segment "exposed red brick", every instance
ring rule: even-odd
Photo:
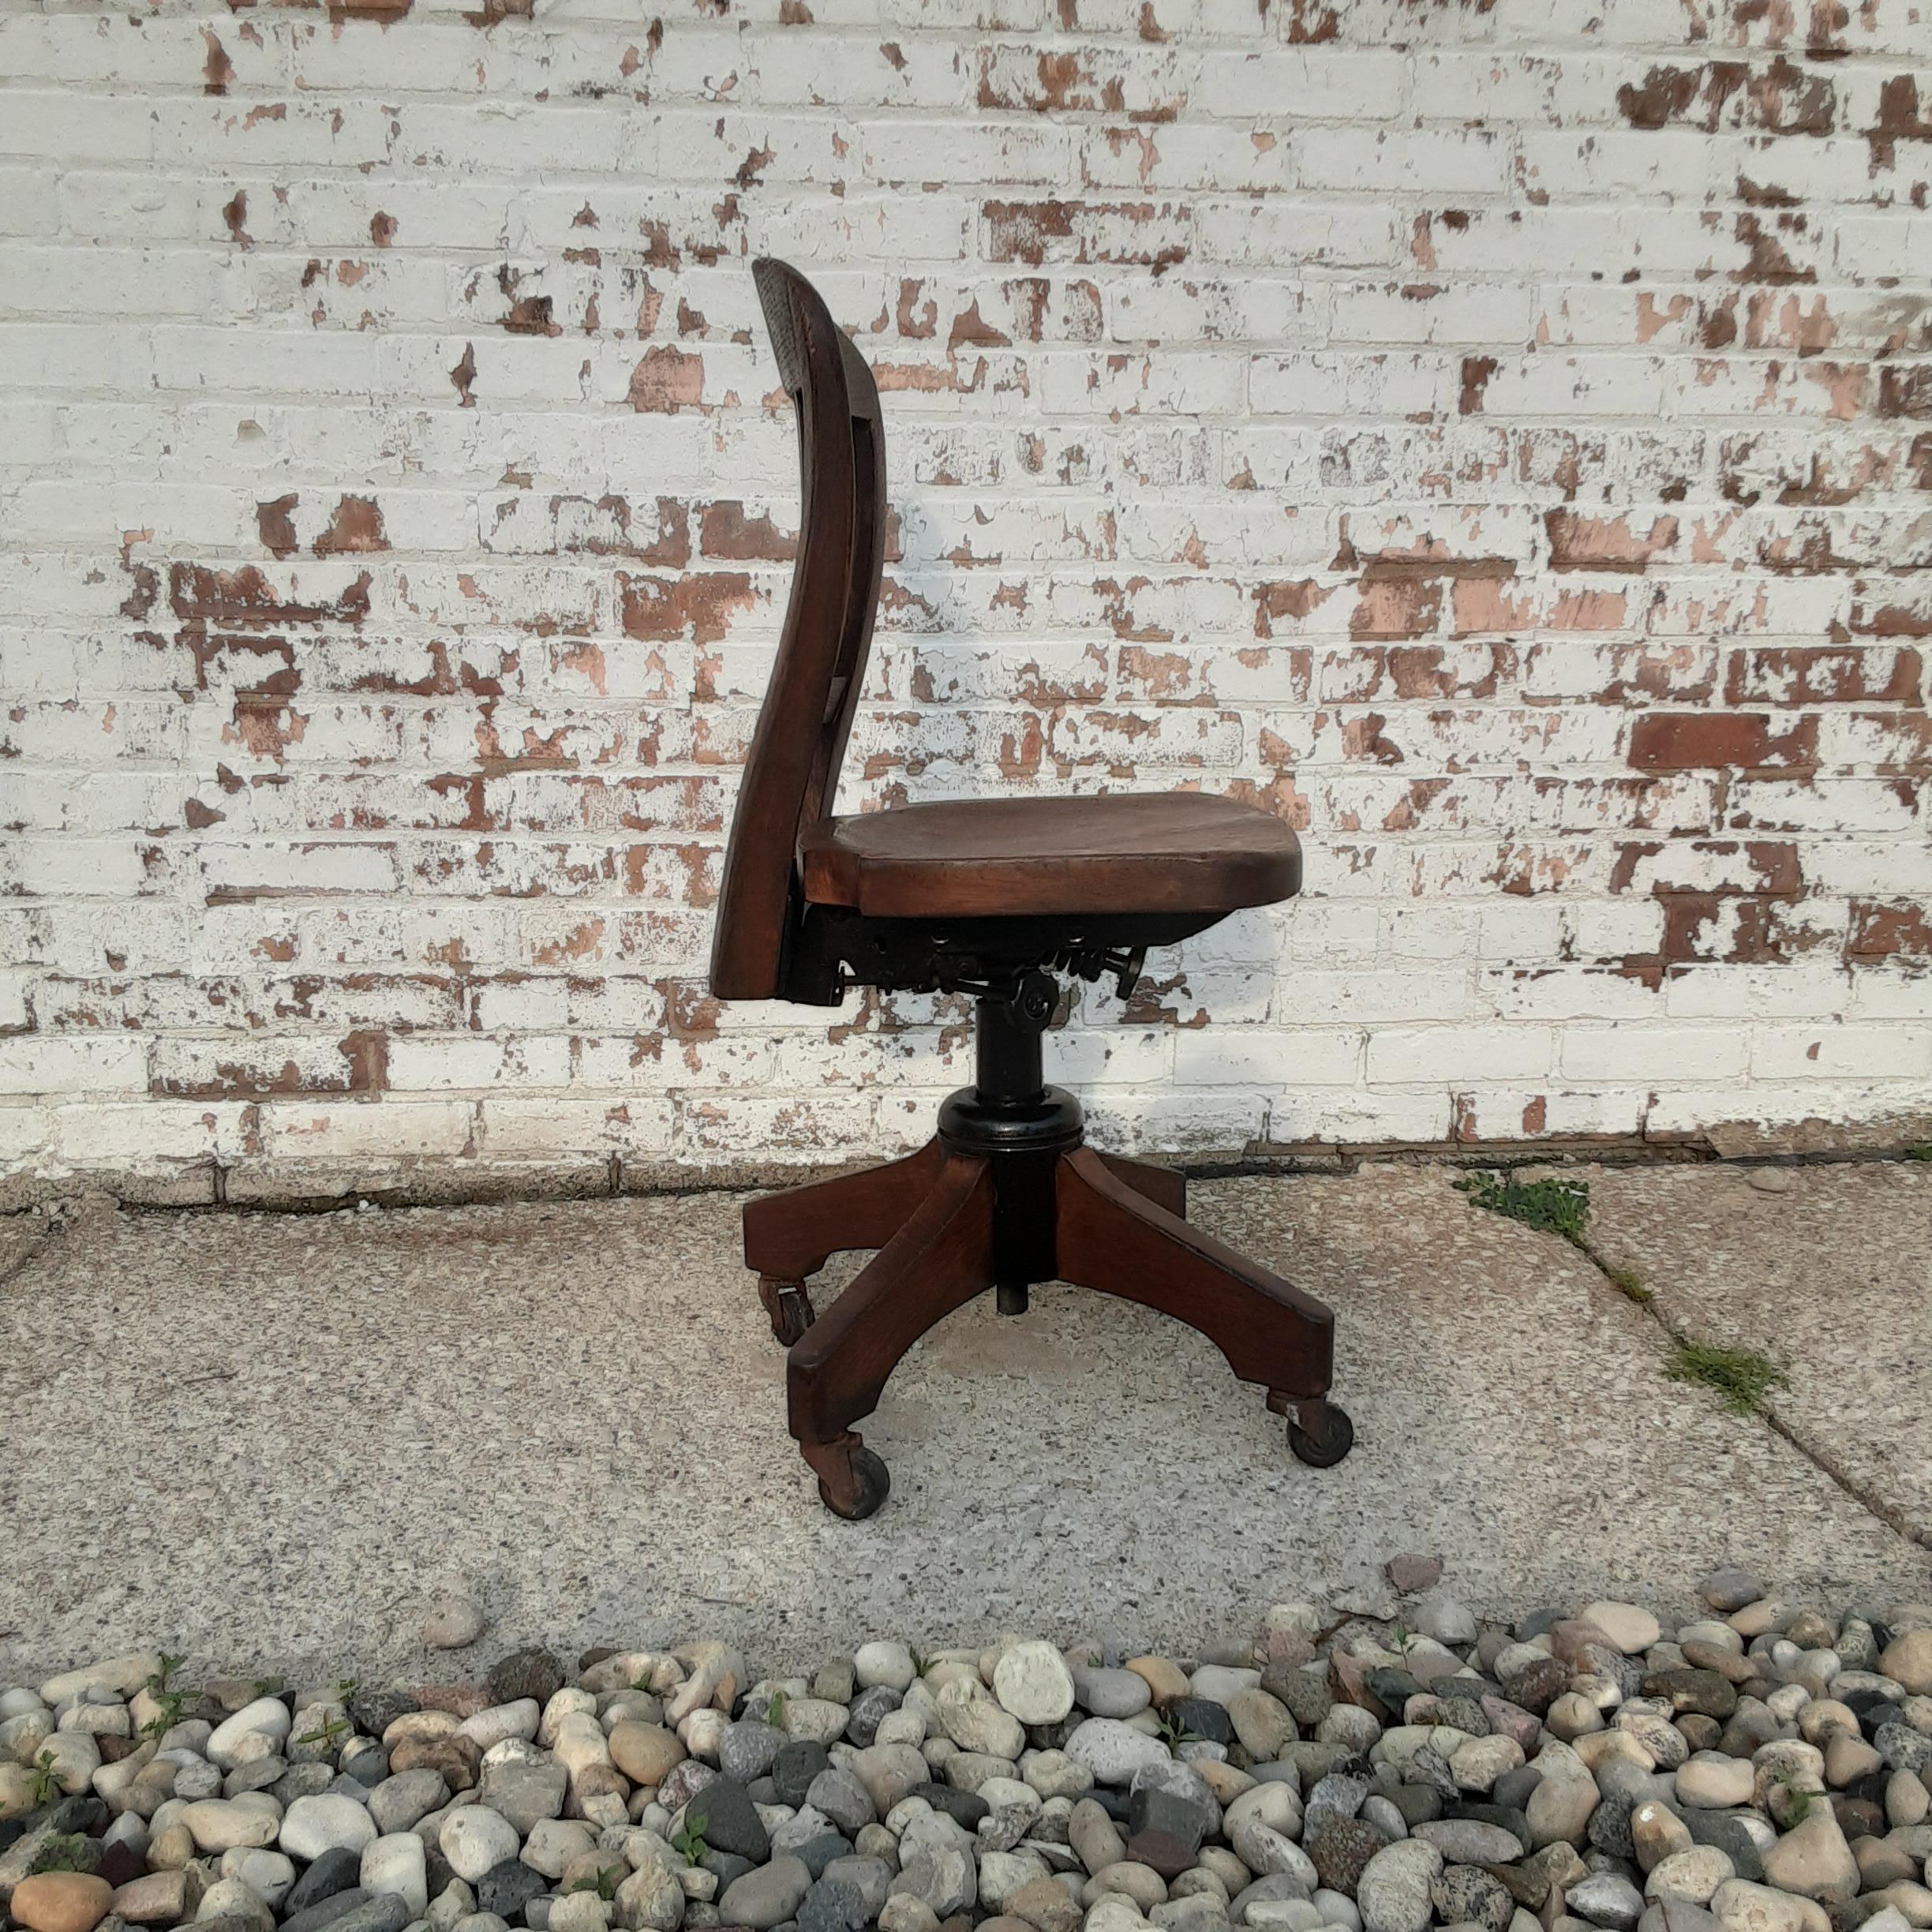
[[[779,532],[768,514],[747,518],[742,501],[722,500],[706,504],[700,514],[700,547],[704,556],[730,560],[788,562],[796,556],[796,537]]]
[[[1653,519],[1646,534],[1633,532],[1627,516],[1594,517],[1565,508],[1546,512],[1544,520],[1552,569],[1643,571],[1660,553],[1668,550],[1677,542],[1679,526],[1676,518],[1666,515]]]
[[[1848,960],[1866,961],[1901,957],[1932,958],[1932,912],[1922,901],[1853,900],[1850,910],[1850,929],[1844,952]]]
[[[207,54],[203,64],[203,94],[215,96],[225,95],[234,73],[234,67],[219,38],[212,29],[204,27],[202,31]]]
[[[316,556],[376,552],[388,550],[381,510],[371,498],[346,494],[339,497],[328,526],[311,548]]]
[[[1632,728],[1629,762],[1636,769],[1660,771],[1732,768],[1747,769],[1800,768],[1813,764],[1816,757],[1817,721],[1808,717],[1793,721],[1781,729],[1771,717],[1762,713],[1651,712],[1638,717]]]
[[[673,413],[681,408],[698,406],[702,398],[704,371],[702,357],[665,344],[648,350],[633,372],[627,396],[632,409],[641,413]]]
[[[1482,412],[1486,386],[1500,366],[1498,358],[1470,354],[1462,358],[1461,367],[1461,384],[1458,401],[1458,413],[1466,416]]]
[[[298,500],[297,494],[291,492],[275,500],[256,505],[259,541],[279,560],[294,553],[299,545],[293,526],[293,514]]]
[[[1879,653],[1849,646],[1755,647],[1731,653],[1726,676],[1727,703],[1765,702],[1797,706],[1852,702],[1891,703],[1917,707],[1921,702],[1923,665],[1918,653],[1909,649]]]
[[[743,572],[692,572],[675,579],[619,573],[623,629],[627,635],[643,640],[661,641],[688,636],[699,645],[717,641],[727,634],[735,614],[752,608],[756,600],[749,575]]]
[[[358,624],[368,615],[370,578],[364,572],[335,599],[321,602],[299,602],[285,598],[258,567],[247,564],[231,572],[177,562],[170,570],[170,605],[177,618],[226,626],[310,624],[327,621]]]
[[[1880,371],[1878,413],[1881,417],[1932,420],[1932,365],[1920,365],[1910,368],[1889,366]]]

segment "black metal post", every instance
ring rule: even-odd
[[[994,1108],[1038,1103],[1044,1092],[1042,1028],[1015,1010],[1015,1003],[1002,997],[987,996],[976,1001],[976,1095],[981,1105]]]

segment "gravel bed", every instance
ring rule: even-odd
[[[190,1679],[158,1653],[98,1661],[0,1694],[0,1931],[89,1932],[192,1924],[219,1932],[664,1932],[725,1926],[763,1932],[1843,1932],[1932,1927],[1932,1604],[1820,1606],[1778,1598],[1735,1571],[1705,1579],[1706,1613],[1672,1630],[1640,1605],[1608,1601],[1530,1609],[1510,1627],[1482,1624],[1441,1587],[1431,1559],[1390,1565],[1394,1618],[1373,1619],[1299,1603],[1270,1609],[1252,1642],[1191,1657],[1119,1654],[1020,1637],[926,1656],[894,1639],[756,1680],[738,1650],[706,1640],[668,1652],[590,1650],[570,1664],[539,1646],[499,1656],[478,1679],[406,1687]],[[452,1653],[481,1644],[482,1616],[460,1597],[433,1608],[424,1640]]]

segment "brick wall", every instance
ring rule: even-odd
[[[906,1143],[964,1073],[956,1009],[868,996],[839,1014],[710,1003],[702,983],[721,841],[788,578],[796,459],[747,269],[767,249],[812,269],[886,391],[895,523],[884,609],[845,795],[853,806],[965,792],[1198,785],[1261,801],[1303,832],[1310,892],[1163,957],[1128,1009],[1086,993],[1052,1053],[1109,1138],[1148,1146],[1675,1132],[1731,1119],[1874,1121],[1932,1104],[1932,854],[1924,816],[1932,542],[1932,5],[1898,0],[584,0],[41,8],[0,4],[0,1159],[17,1177],[141,1168],[186,1196],[431,1164],[622,1174]]]

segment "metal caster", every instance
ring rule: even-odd
[[[801,1451],[819,1475],[819,1497],[826,1508],[844,1519],[856,1521],[869,1518],[883,1505],[890,1492],[889,1474],[884,1461],[850,1433],[835,1442],[824,1444],[800,1444]]]
[[[774,1338],[787,1349],[796,1344],[815,1320],[815,1312],[803,1282],[760,1275],[759,1295],[769,1318]]]
[[[1328,1468],[1341,1462],[1354,1446],[1354,1435],[1351,1420],[1342,1408],[1323,1398],[1301,1402],[1290,1414],[1286,1428],[1289,1446],[1297,1459],[1313,1468]]]

